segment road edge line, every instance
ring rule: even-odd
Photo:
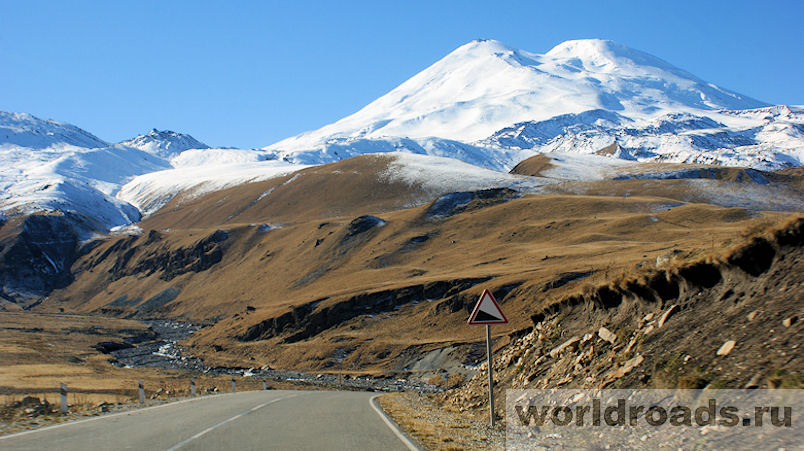
[[[17,432],[5,435],[0,435],[0,441],[9,438],[21,436],[43,431],[64,427],[72,425],[95,421],[106,418],[132,414],[159,408],[212,398],[235,394],[227,392],[211,395],[198,396],[193,398],[182,399],[153,406],[139,408],[135,408],[130,410],[104,415],[99,415],[89,418],[68,421],[35,429]],[[239,393],[246,393],[250,391],[236,392]]]
[[[396,423],[383,408],[379,406],[376,400],[381,395],[375,395],[370,398],[369,403],[389,428],[405,445],[410,451],[424,451],[421,447],[416,444],[415,439],[413,439],[404,431]]]

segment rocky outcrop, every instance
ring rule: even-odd
[[[219,230],[190,246],[173,248],[168,244],[162,244],[155,248],[143,246],[160,242],[159,232],[151,231],[144,243],[140,246],[141,238],[136,236],[120,239],[108,248],[98,257],[88,262],[87,267],[91,269],[111,256],[116,255],[113,266],[109,271],[112,281],[128,276],[135,275],[149,276],[156,273],[161,273],[158,277],[165,281],[169,281],[180,275],[191,272],[201,272],[207,270],[221,261],[225,250],[225,243],[230,235],[223,230]]]
[[[52,290],[69,285],[74,280],[70,270],[77,256],[78,238],[73,221],[66,215],[31,215],[24,218],[14,218],[5,222],[2,226],[2,234],[0,240],[0,293],[4,299],[27,307],[48,295]]]
[[[804,297],[804,249],[802,245],[803,217],[780,229],[750,240],[730,253],[651,272],[629,280],[622,280],[566,297],[534,314],[532,328],[508,335],[511,343],[496,351],[494,375],[501,385],[513,388],[550,389],[569,387],[596,388],[801,388],[804,365],[797,350],[804,334],[804,327],[797,321]],[[481,366],[476,377],[444,396],[445,401],[463,409],[485,407],[487,375],[485,366]]]
[[[433,220],[440,220],[464,212],[492,206],[512,200],[522,196],[518,191],[507,188],[494,188],[470,192],[455,192],[446,194],[441,196],[432,203],[425,213],[425,218]]]
[[[324,330],[360,315],[381,313],[392,310],[400,305],[422,300],[450,298],[462,299],[459,293],[489,279],[487,278],[468,278],[427,283],[402,288],[355,295],[342,300],[333,302],[325,298],[294,307],[289,312],[265,320],[250,327],[236,338],[242,341],[251,341],[268,339],[287,334],[283,342],[292,343],[308,338]]]

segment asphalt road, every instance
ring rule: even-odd
[[[405,450],[410,448],[391,428],[371,403],[374,393],[327,391],[253,391],[205,397],[112,415],[64,424],[29,432],[0,437],[0,450],[41,449],[79,450],[96,449],[199,450],[248,449],[307,450]]]

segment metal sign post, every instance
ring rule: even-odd
[[[490,326],[493,324],[507,324],[508,321],[498,304],[496,300],[489,290],[484,291],[474,308],[468,321],[469,325],[486,325],[486,331],[487,368],[488,376],[489,403],[490,419],[490,425],[494,427],[494,404],[493,381],[493,363]]]
[[[494,404],[493,381],[493,376],[492,353],[490,325],[486,324],[486,338],[488,382],[489,400],[490,424],[492,428],[494,425]]]

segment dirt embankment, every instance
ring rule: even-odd
[[[756,237],[729,252],[676,266],[650,270],[556,300],[532,315],[533,327],[513,334],[511,344],[499,350],[495,358],[495,380],[498,387],[538,389],[568,387],[601,388],[736,388],[751,387],[774,388],[801,388],[804,384],[804,355],[800,347],[804,341],[804,233],[804,218],[798,218],[785,227]],[[473,380],[443,396],[442,400],[458,410],[479,410],[486,401],[486,369],[484,365]]]

